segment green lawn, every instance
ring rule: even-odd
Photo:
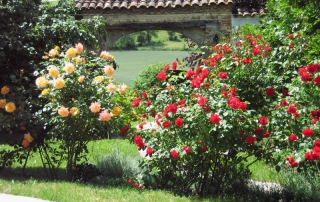
[[[139,72],[149,65],[159,62],[172,63],[178,58],[181,60],[188,55],[188,51],[110,51],[110,54],[114,55],[117,63],[120,67],[114,72],[115,81],[119,83],[124,83],[130,85],[135,77],[139,74]]]

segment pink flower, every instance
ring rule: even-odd
[[[111,120],[111,114],[107,112],[109,111],[105,110],[103,111],[99,114],[99,119],[102,121],[106,121],[106,122],[110,120]]]
[[[66,108],[63,106],[61,106],[58,110],[59,115],[63,117],[67,117],[69,114],[68,108]]]
[[[101,106],[99,102],[92,102],[90,107],[89,107],[91,111],[91,112],[96,113],[100,111],[101,110]]]

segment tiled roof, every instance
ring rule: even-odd
[[[233,14],[236,15],[236,14],[244,16],[247,15],[264,15],[265,13],[264,8],[260,6],[258,7],[252,7],[251,5],[247,6],[243,6],[243,4],[237,4],[235,0],[77,0],[75,6],[76,8],[83,9],[88,9],[92,10],[96,9],[98,10],[119,9],[142,8],[169,8],[182,7],[198,5],[198,6],[207,5],[216,5],[225,4],[225,5],[229,4],[234,4]]]
[[[157,8],[162,7],[164,8],[169,7],[173,8],[179,6],[183,7],[188,6],[198,5],[201,6],[205,4],[208,5],[213,4],[217,5],[222,4],[228,4],[234,2],[231,0],[112,0],[78,0],[75,7],[83,9],[107,9],[124,8],[129,9],[133,7],[139,8],[141,7],[152,8],[150,7]]]

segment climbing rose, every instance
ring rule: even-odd
[[[163,71],[161,71],[161,73],[160,71],[156,77],[159,81],[164,81],[166,78],[166,73]]]
[[[270,136],[271,134],[268,130],[264,135],[263,133],[263,137],[266,138]]]
[[[112,55],[110,55],[110,53],[106,51],[102,51],[100,55],[100,57],[106,60],[112,59]]]
[[[7,104],[5,99],[0,99],[0,108],[3,108],[4,109],[6,105]]]
[[[226,90],[222,90],[221,93],[225,98],[228,96],[228,92]]]
[[[210,118],[209,118],[211,122],[215,124],[219,124],[219,123],[221,120],[219,116],[220,115],[215,114],[211,114]]]
[[[237,109],[238,108],[240,103],[240,99],[239,99],[235,97],[230,97],[228,100],[228,102],[229,106],[233,109]]]
[[[310,137],[314,135],[314,131],[312,129],[308,128],[307,128],[302,131],[302,132],[305,137]]]
[[[206,102],[207,102],[208,98],[203,97],[201,96],[198,101],[199,106],[204,107]]]
[[[127,125],[126,125],[121,129],[120,130],[120,136],[121,134],[122,138],[129,129],[129,126]]]
[[[179,158],[179,155],[177,151],[173,150],[172,150],[170,154],[171,154],[171,156],[175,159]]]
[[[106,86],[108,87],[106,87],[109,92],[115,92],[117,90],[117,86],[115,84],[111,83]]]
[[[293,142],[298,139],[297,135],[295,134],[291,134],[288,138],[290,142]]]
[[[268,123],[268,119],[264,116],[263,116],[259,119],[259,123],[262,125],[267,125]]]
[[[43,88],[46,87],[47,83],[48,85],[48,80],[44,77],[40,77],[36,79],[36,84],[39,88]]]
[[[78,82],[81,83],[84,81],[85,77],[86,76],[81,76],[78,78]]]
[[[176,118],[174,122],[176,126],[181,127],[184,125],[184,122],[182,118],[178,117],[179,118]]]
[[[68,108],[66,108],[63,106],[61,106],[58,110],[58,114],[63,117],[67,117],[69,114]]]
[[[266,93],[268,97],[272,97],[275,93],[275,92],[274,88],[267,88],[266,91]]]
[[[73,106],[70,110],[70,114],[73,116],[76,116],[80,114],[80,110],[78,108],[74,107]]]
[[[243,61],[243,63],[244,65],[252,63],[252,61],[250,57],[246,57]]]
[[[311,77],[309,73],[305,72],[303,72],[301,76],[302,77],[300,77],[303,82],[307,82],[311,80]]]
[[[252,136],[248,136],[247,138],[246,136],[246,142],[249,144],[253,144],[256,140],[256,138]]]
[[[90,107],[89,107],[91,111],[91,112],[96,113],[100,111],[101,107],[100,103],[98,102],[92,102]]]
[[[315,140],[314,145],[314,147],[320,147],[320,140]]]

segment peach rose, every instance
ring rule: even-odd
[[[121,112],[122,111],[120,107],[116,106],[115,106],[112,111],[113,112],[111,112],[113,116],[118,116]]]
[[[24,133],[24,138],[27,142],[31,143],[34,139],[30,134],[31,133],[26,133],[25,135]]]
[[[66,63],[64,69],[68,74],[70,74],[74,71],[74,67],[73,63]]]
[[[68,108],[66,108],[63,106],[61,106],[58,110],[58,114],[63,117],[67,117],[69,114]]]
[[[13,113],[16,109],[16,107],[14,103],[12,102],[10,102],[5,105],[5,110],[10,113]]]
[[[110,56],[109,52],[105,51],[102,51],[100,55],[100,57],[101,57],[106,60],[109,60],[111,58],[111,54]]]
[[[113,92],[116,91],[117,87],[112,83],[110,83],[109,85],[108,83],[107,89],[109,92]]]
[[[39,88],[43,88],[46,87],[47,83],[48,85],[48,80],[44,77],[38,77],[36,80],[36,84]]]
[[[49,70],[49,74],[50,76],[55,78],[59,75],[59,71],[56,66],[50,65],[52,66],[48,66],[50,67]]]
[[[124,94],[126,91],[128,87],[126,84],[120,84],[119,92],[122,94]]]
[[[101,106],[99,102],[92,102],[90,107],[89,107],[92,112],[95,113],[99,112],[101,110]]]
[[[3,86],[1,89],[1,94],[5,95],[5,94],[9,93],[10,89],[6,86]]]
[[[105,72],[103,73],[109,76],[113,74],[114,72],[114,68],[110,65],[106,65],[108,66],[105,66],[103,70]]]
[[[51,49],[48,54],[50,57],[54,57],[58,55],[59,54],[58,50],[54,49]]]
[[[78,78],[78,82],[81,83],[84,81],[85,77],[86,76],[81,76]]]
[[[75,45],[76,52],[79,54],[81,54],[82,53],[84,48],[82,43],[79,43]]]
[[[107,112],[109,111],[105,110],[103,111],[99,114],[99,119],[102,121],[107,121],[111,120],[111,114]]]

